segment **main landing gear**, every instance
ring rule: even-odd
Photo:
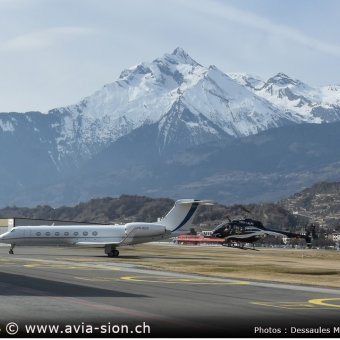
[[[110,257],[118,257],[119,255],[119,251],[114,247],[110,245],[106,245],[108,246],[105,246],[105,253]]]
[[[119,255],[119,251],[115,249],[111,251],[107,254],[109,257],[118,257]]]
[[[12,255],[14,254],[14,247],[16,246],[11,244],[10,251],[9,249],[9,254]]]

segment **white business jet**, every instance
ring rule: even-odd
[[[191,223],[199,205],[212,205],[211,201],[204,200],[182,199],[176,201],[174,206],[165,217],[156,222],[151,223],[139,222],[128,223],[123,225],[75,225],[53,226],[24,226],[16,227],[5,233],[0,236],[0,242],[10,244],[9,254],[13,254],[14,246],[74,246],[103,247],[106,254],[110,257],[115,257],[119,256],[119,252],[116,248],[120,246],[137,244],[159,240],[167,238],[175,231]]]

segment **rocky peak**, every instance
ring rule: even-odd
[[[194,66],[199,65],[195,60],[191,58],[189,54],[183,49],[181,47],[177,47],[171,54],[166,53],[163,57],[162,59],[164,59],[172,64],[187,64],[192,65]]]
[[[299,84],[299,81],[293,79],[283,73],[279,73],[274,76],[268,79],[267,83],[265,84],[270,85],[274,84],[273,85],[281,86],[295,85],[295,86]]]

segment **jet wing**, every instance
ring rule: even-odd
[[[118,245],[122,243],[120,242],[90,242],[83,241],[75,243],[76,246],[97,246],[114,245]]]

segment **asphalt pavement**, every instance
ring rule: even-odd
[[[14,335],[27,336],[27,325],[60,325],[58,336],[118,336],[171,336],[210,337],[221,336],[226,337],[279,336],[283,337],[316,336],[339,336],[337,331],[340,326],[340,290],[336,289],[271,283],[219,278],[151,270],[124,262],[127,257],[109,258],[93,250],[66,248],[35,248],[23,247],[13,255],[9,255],[7,247],[0,247],[0,336],[6,336],[8,324],[14,323],[18,325],[18,332]],[[37,336],[52,336],[50,331],[45,334],[33,334]],[[125,324],[128,330],[122,329]]]

